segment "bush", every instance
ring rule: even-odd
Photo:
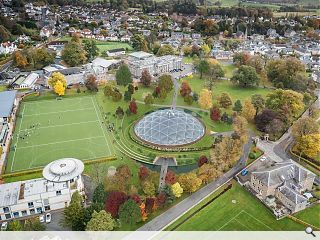
[[[251,152],[249,154],[249,158],[251,159],[255,159],[256,157],[255,153]]]

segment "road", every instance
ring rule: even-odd
[[[231,179],[238,173],[246,166],[246,161],[248,157],[252,144],[251,137],[254,135],[250,134],[249,140],[247,144],[246,143],[243,150],[243,154],[235,166],[215,181],[210,183],[185,199],[162,214],[152,220],[137,230],[138,231],[160,231],[164,229],[180,217],[189,210],[209,196],[221,186],[223,185]]]

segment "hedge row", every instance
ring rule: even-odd
[[[290,153],[297,158],[300,159],[313,167],[319,171],[320,171],[320,167],[312,162],[308,160],[303,157],[301,157],[294,153],[292,149],[290,149]]]

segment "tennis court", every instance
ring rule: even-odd
[[[20,107],[9,155],[6,172],[11,172],[41,167],[54,160],[66,157],[72,157],[84,160],[93,159],[113,155],[114,153],[111,140],[104,126],[100,110],[95,98],[92,96],[88,97],[81,97],[67,98],[60,100],[47,100],[23,102]]]

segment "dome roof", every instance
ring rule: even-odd
[[[82,161],[77,159],[71,158],[64,158],[52,162],[47,165],[43,170],[43,177],[48,180],[54,182],[63,182],[68,181],[82,174],[82,173],[84,169],[84,165]]]
[[[138,138],[148,143],[155,145],[166,147],[171,147],[184,145],[192,143],[200,139],[205,133],[205,128],[203,124],[196,118],[189,114],[179,110],[173,109],[165,109],[163,110],[159,110],[151,113],[142,118],[134,127],[134,131]]]

